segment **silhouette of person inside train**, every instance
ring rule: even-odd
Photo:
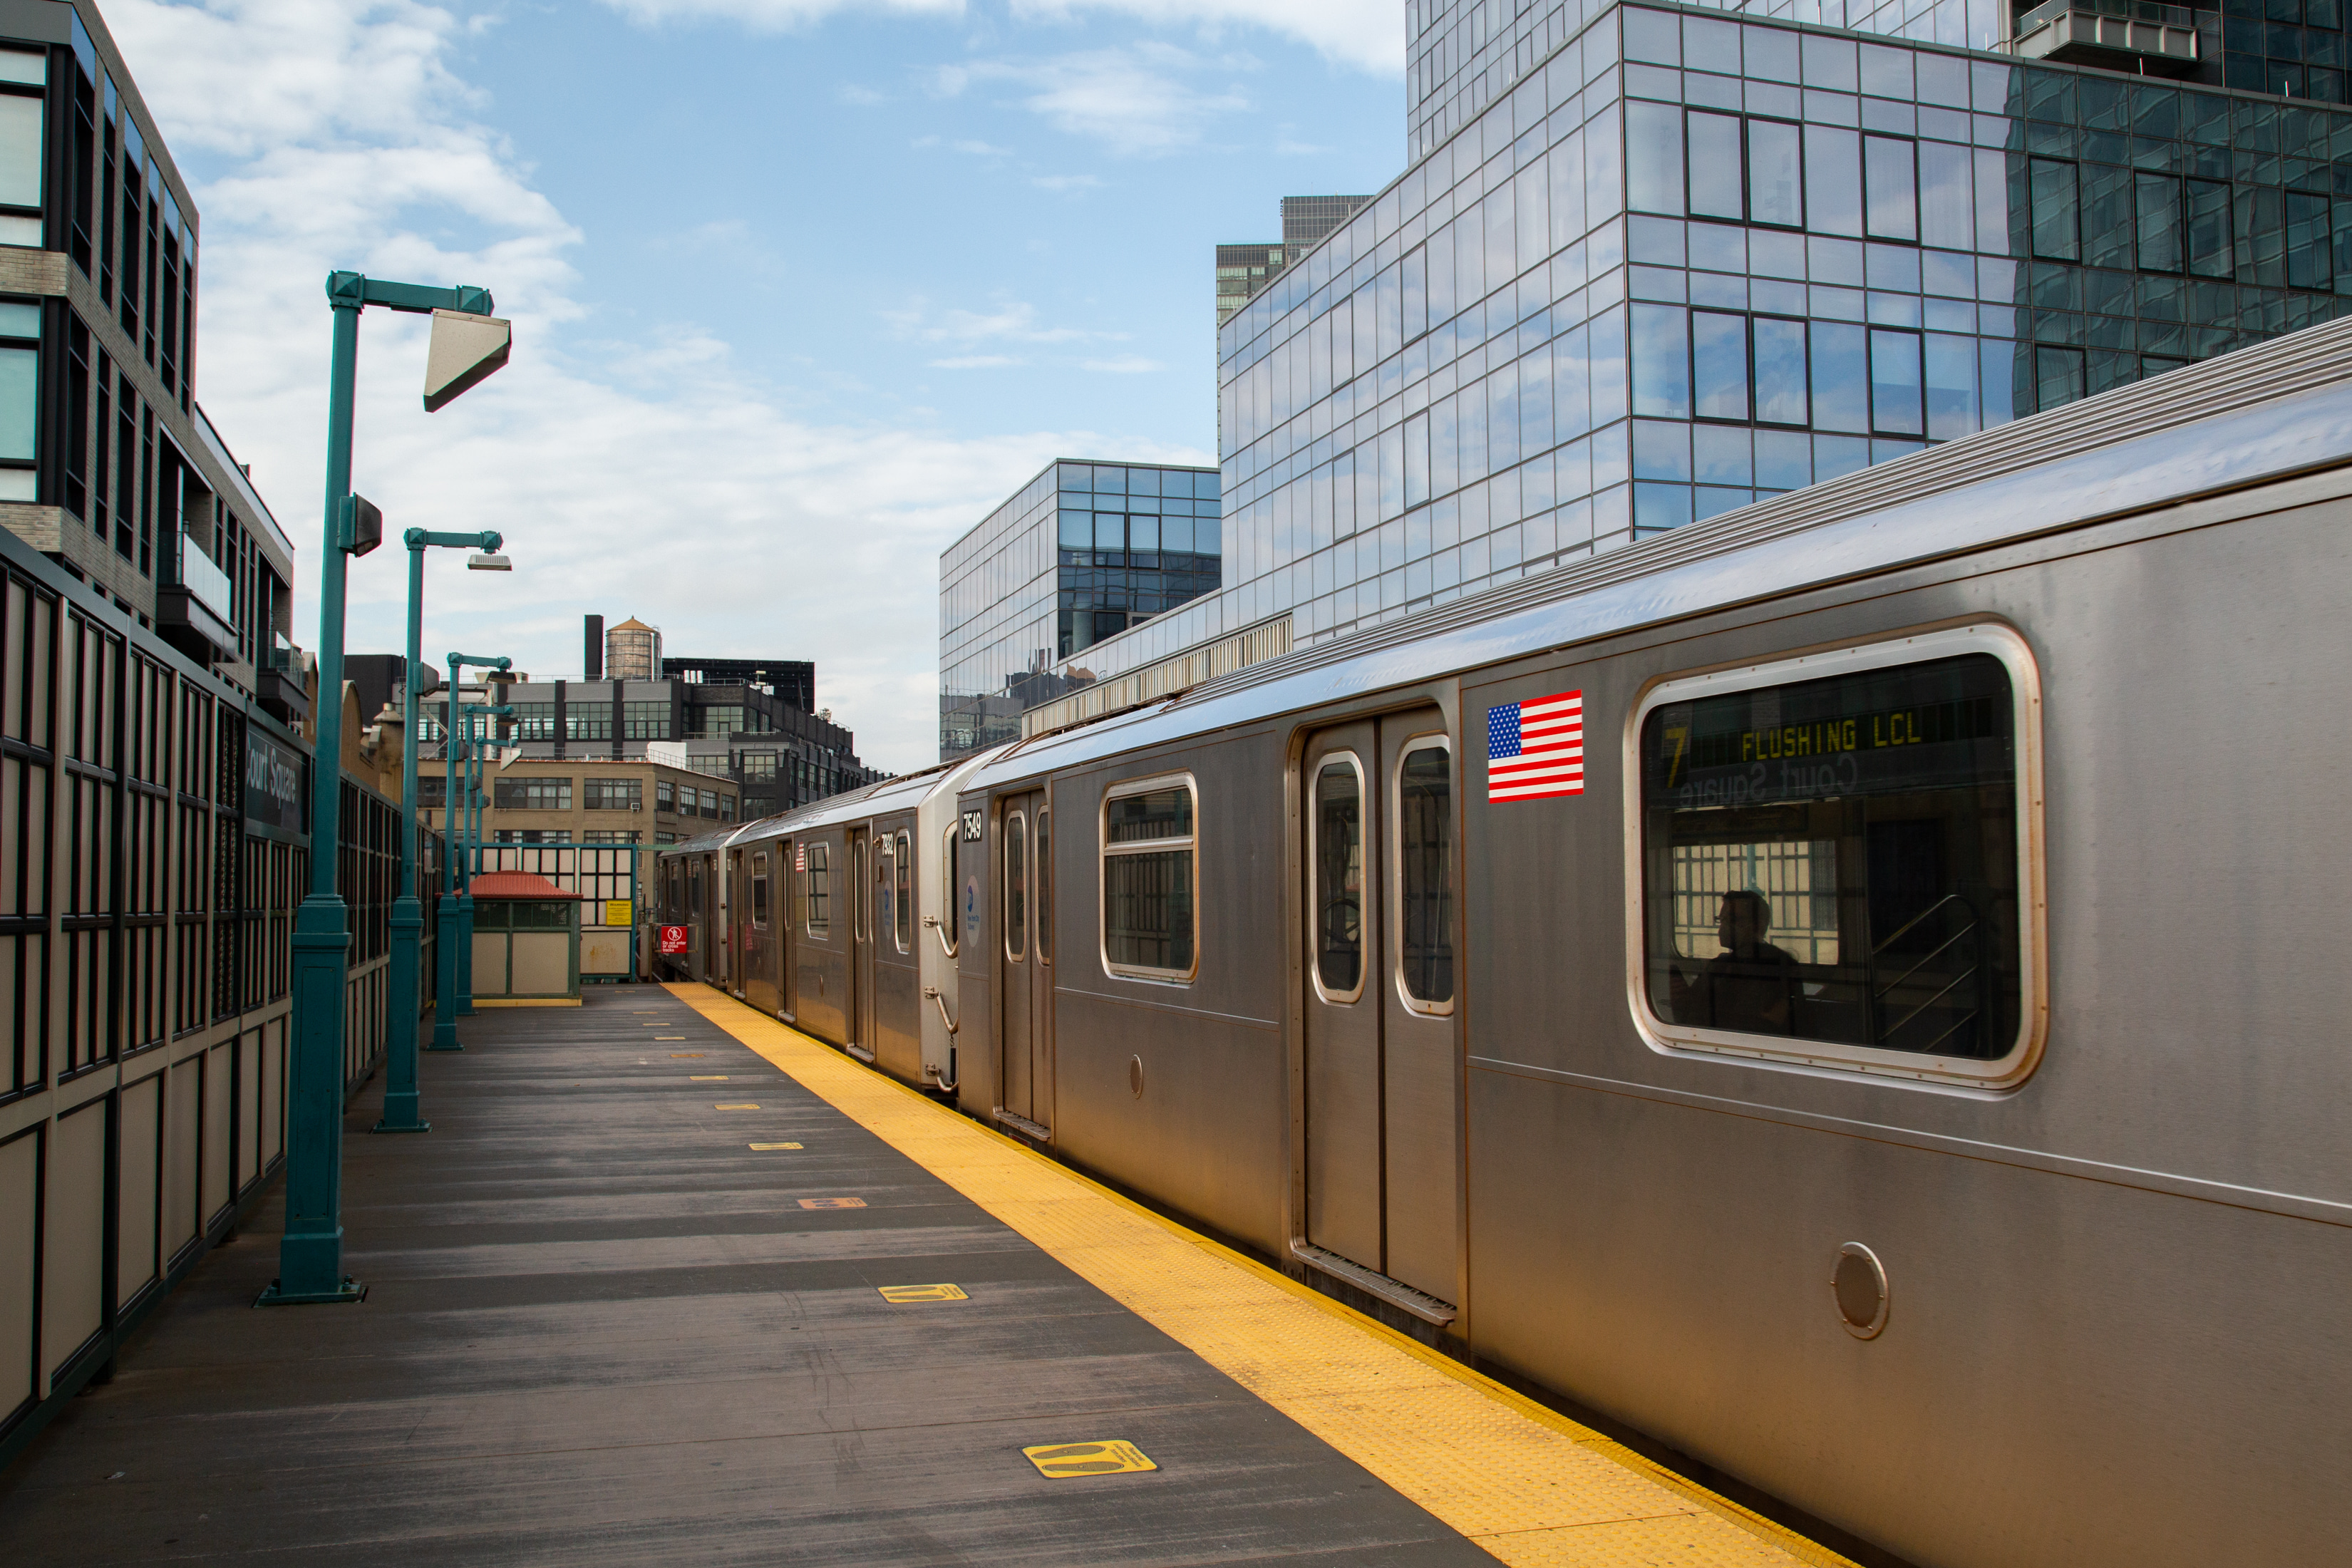
[[[1754,889],[1726,892],[1717,911],[1717,932],[1723,950],[1692,976],[1676,965],[1670,973],[1671,1002],[1675,1021],[1721,1029],[1776,1035],[1790,1034],[1799,982],[1795,957],[1764,939],[1771,922],[1769,900]]]

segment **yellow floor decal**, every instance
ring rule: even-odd
[[[1197,1236],[835,1050],[702,985],[669,984],[669,993],[1110,1296],[1498,1559],[1516,1565],[1570,1564],[1584,1568],[1784,1568],[1794,1563],[1852,1568],[1845,1559],[1643,1459],[1641,1456],[1239,1254]]]
[[[931,1284],[929,1285],[884,1286],[877,1288],[886,1301],[896,1303],[916,1303],[969,1300],[967,1293],[954,1284]]]
[[[1113,1440],[1026,1447],[1021,1451],[1043,1475],[1052,1479],[1066,1479],[1084,1476],[1154,1471],[1160,1468],[1131,1443]]]
[[[747,1146],[754,1152],[802,1150],[804,1145],[796,1142],[752,1142]]]

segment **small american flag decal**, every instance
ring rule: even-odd
[[[1583,794],[1582,704],[1580,689],[1487,709],[1488,800],[1492,802]]]

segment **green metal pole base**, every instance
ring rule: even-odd
[[[457,896],[446,890],[439,899],[436,943],[438,983],[436,989],[433,1032],[424,1050],[449,1053],[465,1049],[456,1034],[456,996],[457,986],[456,943],[457,922]]]
[[[451,1043],[446,1045],[439,1043],[437,1029],[435,1041],[422,1047],[426,1052],[461,1052],[467,1047],[452,1039]]]
[[[281,1281],[275,1279],[257,1297],[253,1304],[256,1308],[277,1305],[327,1304],[355,1304],[365,1300],[369,1289],[347,1275],[342,1277],[340,1287],[324,1292],[307,1293],[287,1291],[281,1289]]]
[[[395,1091],[387,1091],[383,1118],[370,1130],[376,1133],[427,1132],[432,1124],[418,1118],[418,1094],[413,1089],[404,1094]]]

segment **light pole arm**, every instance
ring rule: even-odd
[[[494,303],[489,290],[473,286],[441,288],[402,283],[369,278],[356,272],[340,271],[331,274],[328,288],[331,302],[341,308],[356,310],[367,305],[379,305],[397,312],[428,314],[437,309],[480,315],[495,314]]]
[[[488,553],[495,553],[502,548],[502,535],[493,531],[486,531],[477,533],[431,531],[422,529],[410,529],[404,533],[404,542],[410,551],[419,552],[427,547],[478,550]]]

